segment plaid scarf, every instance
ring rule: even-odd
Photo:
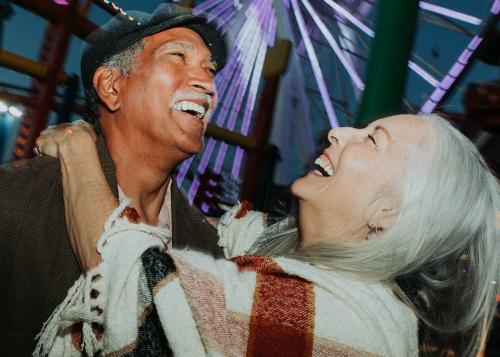
[[[169,232],[141,224],[131,224],[116,213],[108,221],[98,246],[103,262],[77,281],[65,300],[46,323],[40,334],[35,356],[49,355],[54,356],[106,355],[115,356],[336,356],[417,355],[416,320],[406,307],[394,300],[387,299],[385,287],[346,282],[360,289],[353,294],[368,294],[367,300],[381,300],[389,314],[380,317],[385,321],[389,315],[393,321],[386,321],[387,328],[369,317],[363,324],[372,324],[374,328],[359,325],[355,318],[346,320],[346,311],[354,311],[350,301],[345,301],[340,290],[338,296],[332,296],[325,287],[329,282],[330,274],[310,265],[289,259],[254,256],[243,256],[229,260],[217,260],[197,252],[166,250]],[[332,321],[331,317],[339,315],[339,322]],[[386,334],[376,330],[386,330]]]

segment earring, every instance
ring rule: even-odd
[[[368,224],[369,231],[365,239],[367,240],[371,240],[371,239],[375,238],[378,232],[383,231],[383,228],[381,227],[375,226],[377,225]]]

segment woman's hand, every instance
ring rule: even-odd
[[[102,232],[105,221],[117,206],[117,200],[113,195],[102,170],[96,146],[96,135],[91,126],[83,121],[78,121],[71,124],[64,124],[49,128],[43,131],[36,142],[37,149],[42,154],[59,157],[61,165],[61,178],[63,189],[63,196],[65,207],[65,215],[68,233],[72,247],[79,260],[82,270],[86,271],[99,264],[101,259],[96,249],[98,239]]]
[[[60,157],[60,153],[93,147],[95,147],[95,143],[97,137],[91,125],[82,120],[78,120],[70,124],[62,124],[54,126],[51,126],[41,132],[40,136],[36,141],[36,147],[39,153],[45,155],[56,157]]]

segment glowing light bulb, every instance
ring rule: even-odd
[[[18,108],[14,106],[10,106],[8,109],[9,113],[13,116],[17,118],[21,117],[23,114],[23,112]]]

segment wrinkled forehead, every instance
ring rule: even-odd
[[[163,53],[164,51],[175,50],[179,50],[191,53],[196,53],[204,60],[210,61],[216,65],[216,62],[212,53],[200,35],[194,31],[190,29],[182,27],[178,27],[145,37],[146,45],[153,54]]]

